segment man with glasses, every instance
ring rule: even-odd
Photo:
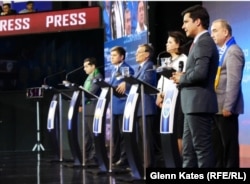
[[[138,63],[138,67],[134,75],[134,77],[149,84],[153,86],[156,86],[156,72],[152,70],[154,68],[154,64],[152,60],[151,61],[153,54],[153,48],[151,45],[147,44],[141,44],[143,45],[139,45],[136,54],[136,62]],[[155,116],[157,111],[155,103],[155,96],[152,96],[148,94],[144,94],[144,109],[145,117],[146,123],[145,121],[146,128],[147,142],[148,148],[147,152],[148,158],[147,157],[148,163],[143,163],[147,165],[146,166],[146,167],[150,167],[154,166],[154,160],[153,160],[155,156],[154,152],[156,143],[154,140],[156,136],[153,136],[155,122]],[[139,135],[138,138],[138,142],[141,156],[142,158],[143,152],[143,136],[142,107],[142,103],[140,102],[138,107],[137,116],[137,121],[139,130],[138,131]]]

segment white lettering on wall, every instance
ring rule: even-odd
[[[68,14],[54,15],[46,16],[46,28],[55,27],[65,27],[78,25],[82,25],[86,24],[86,13],[84,12],[80,12],[82,13],[72,13]]]
[[[30,18],[15,18],[17,19],[12,19],[0,20],[0,31],[13,31],[22,30],[26,30],[30,28]]]

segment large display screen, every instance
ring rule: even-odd
[[[34,3],[34,8],[36,12],[47,11],[48,11],[52,10],[53,6],[52,1],[33,1]],[[22,10],[26,8],[26,5],[27,1],[21,0],[17,0],[15,1],[0,1],[0,4],[1,6],[6,3],[10,3],[11,4],[11,8],[17,12],[17,13]]]
[[[247,17],[250,17],[250,2],[203,2],[203,5],[207,8],[210,15],[210,20],[211,22],[216,19],[221,18],[225,19],[231,24],[233,31],[233,35],[235,38],[238,45],[242,48],[245,55],[245,61],[246,61],[243,75],[242,86],[244,98],[244,114],[239,116],[239,139],[241,144],[250,144],[250,95],[249,97],[250,91],[250,57],[249,53],[250,47],[250,19]]]
[[[115,46],[121,46],[125,48],[126,52],[126,57],[125,61],[131,65],[134,69],[136,64],[135,59],[135,55],[138,45],[148,43],[148,9],[147,2],[143,1],[103,1],[101,3],[103,14],[103,18],[105,33],[104,53],[105,59],[105,80],[109,80],[111,73],[112,65],[110,61],[110,49]]]

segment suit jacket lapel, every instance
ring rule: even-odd
[[[110,85],[111,84],[112,85],[115,80],[116,74],[116,68],[113,68],[111,75]]]
[[[134,76],[136,77],[134,78],[138,78],[140,75],[142,71],[145,64],[144,64],[142,68],[140,65],[138,66],[136,72]],[[140,67],[140,68],[139,69],[139,67]]]

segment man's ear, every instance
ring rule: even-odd
[[[150,59],[150,54],[151,53],[147,52],[145,54],[145,59]]]
[[[124,55],[122,55],[122,61],[124,61]]]
[[[224,29],[224,33],[227,38],[229,35],[229,31],[226,29]]]
[[[198,27],[199,26],[201,25],[201,21],[198,17],[195,21],[194,19],[194,21]]]

